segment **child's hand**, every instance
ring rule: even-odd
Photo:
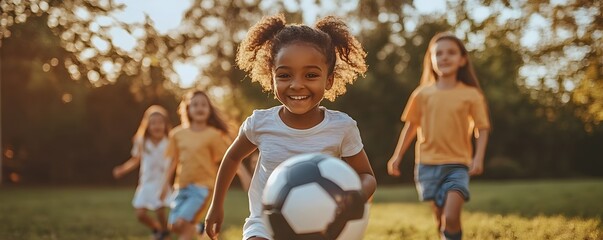
[[[469,174],[470,176],[474,176],[481,175],[483,172],[483,161],[479,161],[475,159],[474,158],[472,165],[469,170]]]
[[[120,166],[118,166],[114,168],[112,172],[113,176],[113,177],[117,179],[122,177],[124,174]]]
[[[400,159],[396,157],[392,157],[388,162],[387,166],[388,168],[388,174],[391,176],[399,177],[400,175],[399,164],[400,166]]]
[[[206,231],[207,234],[212,240],[217,239],[220,232],[222,222],[223,222],[224,213],[223,211],[223,207],[218,206],[214,206],[213,202],[209,209],[205,219]]]

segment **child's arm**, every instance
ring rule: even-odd
[[[469,171],[470,176],[479,175],[483,174],[483,164],[485,152],[488,140],[489,133],[489,129],[481,129],[477,132],[479,133],[478,137],[476,141],[476,149],[475,154],[472,165]]]
[[[219,154],[215,154],[215,157],[214,162],[218,163],[218,165],[223,158],[227,149],[232,142],[231,138],[227,136],[224,136],[224,142],[218,141],[214,142],[216,143],[216,151],[220,153]],[[251,176],[244,164],[239,164],[239,166],[236,173],[239,178],[239,179],[244,190],[247,191],[249,187],[251,179]]]
[[[362,189],[366,202],[371,198],[376,189],[376,180],[372,169],[367,156],[363,148],[358,154],[348,157],[343,157],[344,160],[357,172],[359,176],[361,181]]]
[[[417,124],[410,122],[406,122],[402,130],[394,153],[388,162],[388,174],[392,176],[400,176],[399,166],[402,160],[404,154],[409,147],[412,142],[415,138],[417,133]]]
[[[245,164],[239,164],[239,167],[237,171],[237,176],[238,176],[242,186],[245,191],[248,191],[249,189],[250,184],[251,180],[251,175],[250,173],[244,165]]]
[[[248,139],[244,134],[240,134],[228,149],[220,165],[214,189],[214,193],[206,218],[206,232],[211,239],[217,239],[223,220],[224,212],[223,205],[226,193],[239,167],[240,162],[247,156],[253,152],[257,147],[252,143]]]
[[[170,164],[167,170],[166,175],[165,182],[161,190],[160,199],[165,199],[171,184],[171,181],[173,177],[178,164],[179,159],[176,155],[175,157],[169,158]]]
[[[250,184],[251,180],[251,176],[248,170],[247,169],[244,165],[245,164],[239,164],[239,165],[237,169],[236,174],[239,178],[240,182],[242,186],[245,191],[248,191]],[[219,157],[222,158],[223,158],[224,154]],[[218,161],[222,159],[220,159],[216,162],[220,162]]]
[[[114,178],[120,178],[134,169],[139,166],[140,162],[140,157],[136,156],[132,156],[131,158],[124,163],[115,167],[113,170],[113,174]]]

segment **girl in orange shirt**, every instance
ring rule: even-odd
[[[490,125],[485,102],[478,80],[468,57],[467,51],[460,39],[448,33],[439,33],[432,38],[424,59],[424,67],[420,85],[411,95],[402,116],[405,125],[402,131],[395,151],[388,163],[388,173],[393,176],[400,176],[399,166],[405,152],[417,135],[415,180],[421,201],[431,201],[439,234],[442,239],[462,239],[462,234],[460,218],[463,203],[469,200],[469,176],[478,175],[483,172],[483,162]],[[475,153],[471,142],[473,131],[477,139]]]
[[[171,231],[178,235],[180,239],[194,239],[198,235],[202,235],[204,228],[202,220],[208,204],[207,199],[213,195],[213,188],[219,164],[230,142],[227,124],[221,117],[219,112],[205,92],[196,90],[185,95],[180,105],[181,124],[170,132],[168,145],[165,153],[171,160],[165,179],[172,179],[174,173],[176,174],[174,186],[176,190],[168,220]],[[249,174],[242,166],[237,172],[244,185],[249,182]],[[167,181],[163,189],[162,196],[166,194],[169,185]]]

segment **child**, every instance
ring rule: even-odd
[[[469,200],[469,176],[482,174],[483,162],[490,125],[485,101],[477,78],[468,57],[466,49],[461,41],[451,34],[441,33],[433,36],[424,59],[424,67],[420,86],[412,93],[402,116],[405,125],[402,131],[395,151],[388,163],[388,173],[393,176],[400,176],[399,166],[405,152],[418,133],[416,148],[416,167],[415,180],[420,199],[424,201],[431,201],[440,237],[444,239],[461,239],[462,235],[460,217],[463,203]],[[476,129],[476,152],[472,153],[471,133]]]
[[[168,236],[165,208],[168,204],[165,198],[160,197],[162,187],[166,181],[165,177],[168,167],[168,162],[165,158],[165,151],[167,144],[167,136],[170,129],[169,119],[166,111],[162,106],[154,105],[147,109],[136,133],[133,139],[133,148],[131,152],[132,156],[128,161],[114,168],[113,172],[114,178],[119,178],[140,165],[140,177],[138,186],[132,203],[136,210],[136,214],[139,221],[151,229],[155,239],[163,239]],[[157,217],[157,221],[147,215],[147,210],[155,211]]]
[[[217,178],[214,196],[206,219],[207,235],[213,239],[217,239],[224,216],[224,201],[226,193],[241,160],[259,148],[259,162],[255,170],[249,192],[250,215],[244,223],[243,239],[270,239],[271,237],[261,219],[261,196],[267,180],[274,169],[286,159],[301,153],[319,152],[344,159],[359,175],[362,183],[364,197],[368,200],[376,189],[376,180],[364,150],[356,122],[347,115],[341,112],[329,110],[319,105],[324,97],[331,100],[345,92],[346,83],[352,83],[358,74],[363,74],[366,70],[364,59],[366,54],[356,39],[352,36],[344,22],[334,17],[327,17],[318,21],[315,28],[304,25],[286,25],[283,15],[264,18],[251,29],[239,48],[237,55],[237,63],[240,68],[250,73],[252,81],[257,81],[267,90],[271,90],[282,105],[264,110],[256,110],[242,125],[238,135],[224,157]]]
[[[170,180],[177,169],[175,184],[176,194],[169,217],[169,223],[171,230],[179,235],[181,239],[193,239],[196,235],[197,226],[199,233],[203,233],[203,223],[200,223],[203,211],[207,208],[206,199],[212,194],[219,163],[229,143],[227,125],[211,102],[207,95],[202,91],[194,91],[185,95],[180,105],[179,110],[181,118],[181,126],[175,128],[170,134],[166,155],[172,159],[166,178]],[[168,188],[170,183],[166,182],[164,193]],[[238,171],[245,171],[241,167]]]

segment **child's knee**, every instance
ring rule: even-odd
[[[183,224],[182,219],[179,219],[177,220],[169,226],[171,231],[178,233],[181,232],[182,228],[183,228]]]
[[[190,224],[185,220],[180,218],[170,225],[171,232],[172,231],[178,233],[180,233],[186,229],[187,225],[188,224]]]
[[[139,221],[145,221],[147,217],[147,214],[145,210],[142,210],[140,209],[136,211],[136,216]]]

